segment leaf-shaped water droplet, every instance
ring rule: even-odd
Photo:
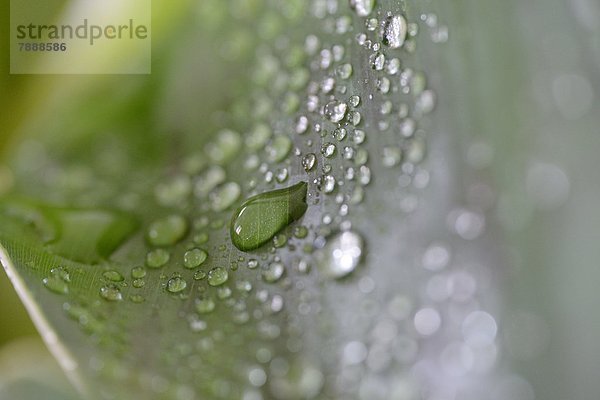
[[[293,186],[264,193],[252,197],[245,201],[233,214],[230,233],[233,244],[242,251],[249,251],[257,248],[271,240],[276,233],[303,215],[307,208],[306,200],[307,182],[300,182]]]

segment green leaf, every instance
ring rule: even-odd
[[[516,14],[535,17],[539,28],[549,21],[567,37],[575,37],[546,14],[538,17],[515,3],[388,1],[233,1],[209,0],[194,4],[177,1],[177,11],[156,27],[153,73],[150,77],[57,78],[54,90],[19,130],[20,140],[6,158],[9,187],[0,203],[0,260],[48,346],[85,399],[404,399],[457,397],[478,399],[493,393],[500,398],[530,398],[531,386],[510,368],[518,346],[498,333],[505,320],[501,310],[510,302],[502,286],[506,242],[521,250],[533,235],[518,232],[539,204],[518,192],[527,182],[514,179],[528,162],[527,127],[545,121],[544,112],[525,115],[518,95],[537,74],[525,72],[536,58],[525,56],[537,46],[525,43]],[[249,207],[268,193],[284,194],[283,201],[246,215],[253,234],[241,241],[231,232],[230,222],[239,220],[240,207]],[[559,102],[559,111],[568,116],[592,108],[593,94],[589,101]],[[533,287],[543,272],[524,275]],[[576,128],[596,125],[582,118]],[[515,69],[502,67],[510,59]]]

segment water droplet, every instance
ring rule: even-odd
[[[222,183],[226,181],[226,172],[222,167],[214,165],[208,168],[198,179],[195,184],[194,191],[195,196],[199,198],[203,198],[209,194],[215,187]]]
[[[146,299],[142,296],[138,294],[135,294],[130,296],[130,300],[134,303],[138,304],[144,302],[145,300]]]
[[[313,169],[316,163],[316,155],[313,153],[307,153],[302,159],[302,165],[305,171],[308,172]]]
[[[145,286],[145,281],[141,278],[137,278],[132,281],[132,286],[135,288],[141,288]]]
[[[65,295],[69,293],[69,288],[67,282],[66,282],[58,276],[52,274],[52,276],[44,278],[42,281],[46,288],[55,293],[59,294],[63,294]]]
[[[247,264],[247,267],[250,269],[256,269],[258,266],[259,265],[258,260],[254,259],[250,259]]]
[[[384,68],[385,62],[385,56],[381,53],[375,53],[370,56],[370,61],[372,68],[378,71],[382,70]]]
[[[184,264],[185,268],[192,269],[197,267],[204,263],[208,257],[208,253],[204,250],[198,248],[194,248],[185,252],[184,257]]]
[[[193,276],[194,280],[201,280],[205,278],[206,278],[206,272],[202,270],[197,270],[194,274]]]
[[[214,211],[219,212],[225,210],[235,203],[238,199],[241,193],[241,188],[237,183],[233,182],[229,182],[220,186],[213,191],[210,195],[211,206]]]
[[[333,136],[336,140],[341,141],[345,139],[347,135],[347,130],[344,128],[336,128],[333,132]]]
[[[100,290],[100,296],[106,300],[109,301],[121,301],[122,299],[122,294],[120,290],[117,286],[111,284],[109,285],[103,286]]]
[[[346,276],[353,272],[358,265],[362,257],[364,244],[361,236],[357,233],[353,231],[346,231],[337,234],[327,240],[325,247],[317,253],[317,258],[318,264],[324,274],[330,277],[338,279]]]
[[[195,301],[195,305],[196,311],[200,314],[206,314],[210,313],[215,309],[216,305],[215,301],[212,298],[208,297],[200,297],[202,298],[197,298]]]
[[[357,111],[350,111],[348,114],[348,119],[347,117],[348,122],[352,124],[353,126],[357,126],[361,121],[362,117],[360,113]]]
[[[237,153],[241,150],[242,142],[240,134],[230,130],[224,130],[219,132],[215,141],[207,144],[205,148],[205,153],[210,160],[217,164],[225,164],[234,158]]]
[[[170,257],[170,253],[168,251],[158,248],[160,249],[155,249],[147,253],[146,258],[146,266],[153,268],[159,268],[165,265],[169,261]]]
[[[257,248],[269,241],[282,229],[302,216],[307,208],[306,200],[307,182],[300,182],[293,186],[264,193],[249,198],[234,212],[231,224],[230,233],[233,244],[242,251],[249,251]]]
[[[351,64],[346,63],[341,65],[336,68],[336,76],[337,76],[341,79],[345,80],[349,78],[352,74],[353,70]]]
[[[383,43],[388,46],[392,48],[397,48],[401,47],[404,43],[406,38],[407,30],[407,23],[405,18],[401,15],[389,16],[386,21],[384,26]]]
[[[187,283],[186,280],[181,277],[177,276],[168,280],[166,288],[170,293],[178,293],[182,291],[187,287]]]
[[[276,179],[278,183],[284,183],[287,179],[289,175],[288,173],[288,169],[286,168],[282,168],[278,170],[276,175]]]
[[[336,146],[332,143],[331,142],[327,142],[322,145],[321,150],[321,152],[325,158],[330,158],[335,154],[336,150]]]
[[[424,140],[420,138],[416,138],[410,142],[407,147],[406,154],[406,159],[410,162],[414,164],[420,163],[424,159],[426,150],[426,145]]]
[[[324,109],[324,113],[326,117],[331,121],[335,123],[340,122],[345,116],[348,108],[346,103],[335,100],[326,104]]]
[[[111,271],[106,271],[102,274],[104,278],[110,281],[115,282],[120,282],[124,280],[124,278],[122,274],[115,270],[109,270]]]
[[[224,284],[228,279],[228,273],[226,269],[221,267],[216,267],[212,269],[211,269],[208,274],[208,281],[209,285],[214,286],[218,286]]]
[[[146,276],[147,272],[145,268],[141,266],[137,266],[137,267],[132,268],[131,273],[132,278],[137,279],[142,278]]]
[[[350,106],[354,108],[358,107],[360,103],[360,97],[357,95],[352,95],[351,97],[350,95],[349,102]]]
[[[365,17],[369,15],[373,9],[375,4],[375,0],[350,0],[350,7],[354,10],[357,15],[361,17]]]
[[[170,179],[169,181],[158,184],[155,189],[154,193],[158,203],[164,206],[175,206],[184,203],[191,193],[192,189],[191,179],[185,175],[179,175]]]
[[[335,178],[331,175],[327,175],[323,177],[323,182],[322,189],[323,187],[323,192],[328,194],[333,192],[335,188],[336,184]]]
[[[283,275],[285,271],[284,265],[278,262],[272,262],[268,267],[268,269],[262,271],[262,276],[265,281],[269,283],[273,283],[279,280]]]
[[[261,123],[255,126],[247,135],[245,143],[246,145],[251,151],[255,151],[263,148],[270,138],[272,134],[271,130],[269,126]]]
[[[147,235],[147,239],[150,244],[154,246],[167,246],[175,244],[185,236],[188,226],[186,219],[179,215],[172,215],[167,217],[156,220],[149,227]]]
[[[282,234],[277,234],[273,239],[273,244],[275,248],[280,248],[286,245],[287,241],[287,237],[285,234],[281,233]]]
[[[291,149],[293,144],[290,138],[286,136],[280,135],[276,135],[273,139],[270,144],[266,149],[267,157],[270,162],[279,162],[283,160],[289,153]]]
[[[300,116],[296,121],[295,129],[296,133],[301,134],[305,133],[307,131],[308,127],[308,118],[305,116]]]
[[[411,118],[404,118],[400,123],[399,129],[402,136],[407,138],[412,136],[414,133],[416,128],[416,124],[414,120]]]
[[[382,160],[382,164],[386,167],[391,167],[395,166],[399,164],[402,158],[402,152],[399,147],[391,146],[387,146],[383,148]]]
[[[308,229],[304,226],[300,225],[294,228],[294,236],[297,238],[302,239],[308,236]]]

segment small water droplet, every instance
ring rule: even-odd
[[[137,278],[132,281],[132,286],[135,288],[141,288],[145,286],[145,281],[141,278]]]
[[[328,142],[323,144],[321,148],[321,152],[325,158],[330,158],[335,154],[336,150],[336,145],[330,142]]]
[[[349,102],[350,106],[354,108],[358,107],[360,103],[360,97],[357,95],[352,95],[351,97],[350,95]]]
[[[305,133],[307,131],[309,122],[307,117],[305,116],[301,116],[296,120],[295,129],[296,133],[301,134]]]
[[[262,271],[262,276],[265,281],[269,283],[273,283],[277,281],[282,277],[285,272],[285,268],[284,265],[278,262],[274,262],[269,265],[267,269]]]
[[[212,298],[208,297],[200,297],[195,300],[195,305],[196,311],[200,314],[206,314],[210,313],[215,309],[216,305],[215,301]]]
[[[327,240],[325,247],[317,253],[317,260],[320,268],[327,276],[338,279],[347,276],[355,270],[361,260],[364,245],[362,237],[357,233],[353,231],[346,231],[337,234]]]
[[[375,0],[350,0],[350,7],[354,10],[357,15],[361,17],[365,17],[369,15],[373,9],[375,4]]]
[[[256,269],[259,265],[258,260],[254,259],[250,259],[247,264],[247,267],[250,269]]]
[[[302,165],[305,171],[308,172],[313,169],[316,163],[316,155],[313,153],[307,153],[302,159]]]
[[[221,166],[213,165],[208,168],[198,179],[195,183],[194,192],[195,196],[199,198],[203,198],[207,196],[215,187],[222,183],[226,181],[226,174],[225,170]]]
[[[193,276],[194,280],[201,280],[205,278],[206,278],[206,272],[201,270],[197,270],[194,274]]]
[[[147,253],[146,258],[146,266],[153,268],[159,268],[165,265],[170,259],[170,254],[168,251],[158,248],[160,249],[155,249]]]
[[[275,248],[280,248],[286,245],[287,241],[287,237],[285,234],[281,233],[274,236],[273,240],[273,244]]]
[[[184,253],[184,267],[189,269],[193,269],[199,266],[205,262],[208,257],[208,253],[204,250],[197,248],[189,250]]]
[[[241,194],[241,188],[237,183],[233,182],[229,182],[220,186],[210,193],[211,208],[217,212],[224,211],[236,202],[239,198]]]
[[[156,220],[149,227],[147,235],[147,239],[150,244],[154,246],[168,246],[176,243],[184,237],[188,228],[188,224],[186,219],[179,215],[173,215]]]
[[[335,72],[336,74],[339,78],[344,80],[349,79],[352,74],[353,70],[351,64],[346,63],[337,67]]]
[[[132,278],[137,279],[142,278],[146,276],[147,272],[145,268],[141,266],[137,266],[137,267],[132,268],[131,273]]]
[[[346,103],[335,100],[326,104],[324,109],[324,113],[326,117],[331,121],[335,123],[340,122],[345,116],[348,108]]]
[[[370,56],[370,62],[373,69],[378,71],[383,70],[385,63],[385,56],[381,53],[375,53]]]
[[[279,162],[283,161],[290,151],[292,147],[293,143],[289,137],[282,135],[276,135],[273,139],[269,145],[266,149],[267,157],[270,162]]]
[[[145,301],[145,299],[142,295],[136,294],[134,295],[132,295],[129,297],[132,302],[137,304],[141,303]]]
[[[102,274],[104,278],[110,281],[115,282],[120,282],[124,280],[124,278],[122,274],[115,270],[108,270],[110,271],[106,271]]]
[[[123,297],[122,296],[120,289],[116,286],[112,284],[108,285],[106,285],[100,288],[100,296],[106,300],[109,301],[121,301]]]
[[[178,293],[182,291],[187,287],[187,283],[186,280],[181,277],[177,276],[168,280],[166,288],[170,293]]]
[[[297,238],[302,239],[308,236],[308,229],[304,226],[300,225],[294,228],[294,236]]]
[[[208,281],[209,285],[214,286],[218,286],[224,284],[228,279],[228,273],[226,269],[221,267],[216,267],[212,269],[211,269],[208,274]]]
[[[328,194],[333,192],[335,188],[336,184],[336,181],[334,177],[330,175],[327,175],[323,177],[323,182],[322,189],[323,187],[323,192]]]
[[[307,209],[306,199],[307,187],[307,182],[300,182],[290,187],[260,194],[252,197],[247,200],[234,212],[231,224],[230,233],[233,244],[242,251],[248,251],[258,248],[267,242],[283,228],[301,217]]]
[[[207,144],[204,150],[209,159],[215,163],[220,165],[225,164],[229,161],[241,150],[242,144],[242,140],[239,133],[229,130],[223,130],[217,134],[215,141]]]

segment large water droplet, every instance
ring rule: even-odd
[[[394,15],[396,16],[391,16],[386,20],[384,28],[383,43],[388,46],[392,48],[398,48],[402,46],[406,38],[407,30],[407,23],[405,18],[401,15]]]
[[[233,214],[230,231],[232,242],[237,248],[243,251],[249,251],[257,248],[269,241],[282,229],[302,216],[307,208],[306,200],[307,182],[300,182],[293,186],[260,194],[252,197],[245,201]]]
[[[317,258],[319,266],[325,275],[338,279],[346,276],[355,270],[361,259],[364,244],[362,238],[358,233],[351,231],[346,231],[337,234],[327,240],[325,247],[317,253]]]

